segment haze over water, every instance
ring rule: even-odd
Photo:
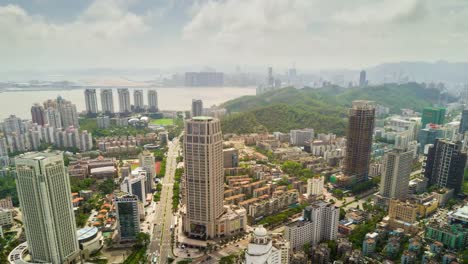
[[[231,99],[246,95],[255,95],[255,87],[202,87],[198,88],[174,87],[159,87],[155,88],[158,93],[159,110],[176,110],[181,111],[186,110],[190,110],[192,99],[202,99],[205,107],[209,107],[213,105],[218,105]],[[71,101],[76,104],[79,112],[85,110],[84,89],[75,89],[71,90],[64,90],[60,91],[56,90],[30,91],[9,91],[0,93],[0,119],[3,119],[12,114],[25,119],[31,119],[30,107],[35,103],[42,103],[46,100],[55,98],[59,95],[66,99]],[[119,110],[117,88],[113,88],[114,104],[115,111]],[[132,105],[133,103],[133,89],[144,89],[144,103],[147,104],[147,95],[146,88],[129,88]],[[100,89],[97,89],[98,107],[101,110]]]

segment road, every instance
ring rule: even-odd
[[[171,232],[170,227],[173,223],[172,202],[174,178],[177,164],[176,159],[178,155],[180,147],[178,138],[175,138],[173,141],[168,143],[168,151],[166,161],[166,171],[165,176],[162,181],[162,186],[161,199],[155,209],[156,213],[155,217],[153,221],[154,227],[151,239],[151,241],[148,253],[150,255],[156,252],[160,257],[160,263],[165,264],[167,261],[167,257],[172,256],[171,243]]]

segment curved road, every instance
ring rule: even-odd
[[[166,172],[162,182],[161,200],[156,207],[156,215],[153,223],[154,227],[148,252],[151,257],[154,252],[160,256],[159,263],[163,264],[167,262],[167,257],[172,256],[171,243],[171,232],[170,227],[173,223],[172,202],[174,178],[177,163],[176,159],[180,149],[179,142],[179,138],[175,138],[168,143],[168,151],[166,161]]]

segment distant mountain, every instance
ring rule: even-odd
[[[318,89],[306,88],[302,89],[286,88],[255,96],[244,96],[227,102],[222,105],[231,113],[222,120],[223,133],[246,133],[264,131],[276,131],[287,132],[289,129],[311,127],[320,132],[332,132],[340,135],[344,135],[347,118],[347,108],[351,106],[352,101],[360,99],[374,101],[379,104],[389,107],[392,113],[397,113],[402,108],[410,108],[420,112],[424,107],[436,104],[439,100],[439,90],[415,83],[401,84],[389,84],[347,89],[336,86],[331,86]]]
[[[373,83],[379,83],[390,82],[407,79],[407,80],[419,82],[443,82],[452,86],[461,83],[468,83],[468,62],[463,62],[455,63],[444,61],[433,62],[435,63],[425,62],[408,62],[386,63],[367,69],[368,79]]]

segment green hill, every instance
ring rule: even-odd
[[[410,108],[420,112],[425,106],[431,106],[439,100],[439,91],[435,89],[430,89],[416,83],[410,83],[401,85],[393,84],[346,89],[338,86],[331,86],[318,89],[306,88],[302,89],[286,88],[270,92],[257,96],[244,96],[227,102],[223,104],[230,114],[222,120],[223,132],[228,133],[246,133],[267,131],[271,132],[276,131],[287,132],[289,129],[311,127],[320,132],[332,132],[340,135],[344,135],[347,118],[346,111],[354,99],[371,100],[388,107],[392,113],[397,113],[402,108]]]

